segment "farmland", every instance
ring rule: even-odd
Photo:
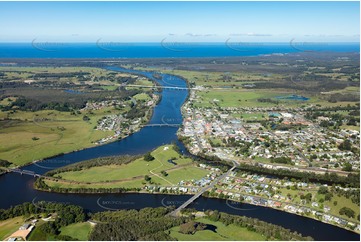
[[[151,154],[155,159],[151,161],[147,161],[143,158],[139,158],[127,164],[115,165],[117,164],[96,166],[85,169],[74,171],[69,171],[57,173],[54,177],[60,179],[59,181],[47,180],[45,181],[47,185],[51,187],[68,188],[114,188],[118,187],[133,188],[141,188],[148,183],[144,180],[144,176],[148,175],[151,179],[151,184],[164,185],[175,185],[183,180],[200,179],[209,173],[207,171],[195,166],[190,158],[186,158],[180,155],[174,150],[172,145],[165,145],[154,150]],[[167,176],[162,175],[162,171],[167,171]],[[176,165],[167,161],[171,159],[176,163]]]
[[[117,131],[110,128],[97,127],[100,121],[109,116],[122,115],[122,121],[125,125],[118,138],[122,138],[138,128],[129,126],[130,121],[140,118],[146,123],[149,107],[142,101],[135,105],[131,99],[132,96],[141,101],[153,100],[150,96],[151,90],[142,90],[135,88],[129,90],[117,88],[124,82],[130,83],[138,81],[146,83],[147,79],[134,75],[114,72],[103,69],[90,67],[0,67],[1,90],[0,97],[0,159],[6,160],[14,164],[12,166],[23,165],[33,161],[94,146],[101,140],[108,139]],[[85,108],[91,102],[91,107]]]

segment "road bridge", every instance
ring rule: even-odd
[[[144,125],[144,127],[166,127],[164,126],[173,127],[178,127],[182,124],[146,124],[148,125]]]
[[[179,207],[167,215],[171,216],[175,216],[173,217],[179,216],[180,213],[182,209],[186,208],[187,206],[193,202],[198,198],[205,192],[208,190],[212,189],[218,182],[222,180],[230,174],[236,167],[236,165],[235,164],[232,168],[225,173],[215,179],[207,186],[202,188],[193,196]]]
[[[25,175],[29,175],[35,177],[41,177],[43,176],[32,171],[26,170],[22,170],[18,168],[13,168],[15,169],[8,169],[9,173],[10,172],[18,173],[22,175],[24,174]]]

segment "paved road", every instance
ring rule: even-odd
[[[218,177],[214,180],[207,186],[202,188],[193,196],[179,207],[175,210],[168,214],[168,215],[173,216],[178,216],[181,210],[185,208],[203,194],[203,193],[212,188],[220,181],[230,174],[236,167],[236,165],[235,164],[232,168],[225,173]]]

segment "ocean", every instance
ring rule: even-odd
[[[34,41],[27,43],[0,43],[0,58],[160,58],[165,57],[169,58],[186,57],[225,57],[252,56],[272,54],[281,54],[297,52],[360,52],[360,48],[359,43],[308,43],[304,42],[276,43],[254,43],[236,42],[214,43],[184,43],[180,42],[140,43],[124,43],[110,42],[80,43],[40,42]]]

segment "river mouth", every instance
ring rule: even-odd
[[[0,208],[5,208],[26,202],[39,201],[58,202],[79,205],[88,211],[93,212],[109,210],[134,209],[140,209],[146,207],[172,206],[172,204],[177,207],[192,196],[188,195],[137,194],[64,194],[44,192],[33,189],[34,177],[12,173],[0,176],[0,188],[3,194],[0,200]],[[49,170],[81,161],[105,156],[122,155],[135,155],[145,153],[159,146],[176,142],[180,147],[182,151],[186,153],[184,146],[178,140],[176,134],[178,127],[164,126],[156,126],[152,127],[146,127],[122,140],[107,144],[70,153],[27,166],[22,168],[42,175]],[[188,206],[201,211],[211,209],[233,214],[251,217],[282,226],[318,240],[359,240],[359,235],[343,229],[311,219],[269,208],[247,204],[228,206],[226,200],[201,197]],[[162,89],[162,99],[155,108],[149,124],[182,123],[181,107],[188,96],[187,84],[184,80],[176,76],[162,74],[162,79],[154,79],[152,72],[129,70],[117,67],[109,67],[114,71],[125,72],[143,75],[156,81],[160,85],[165,86],[171,85],[186,88],[177,90],[173,89]],[[44,167],[47,163],[52,165],[51,169]]]

